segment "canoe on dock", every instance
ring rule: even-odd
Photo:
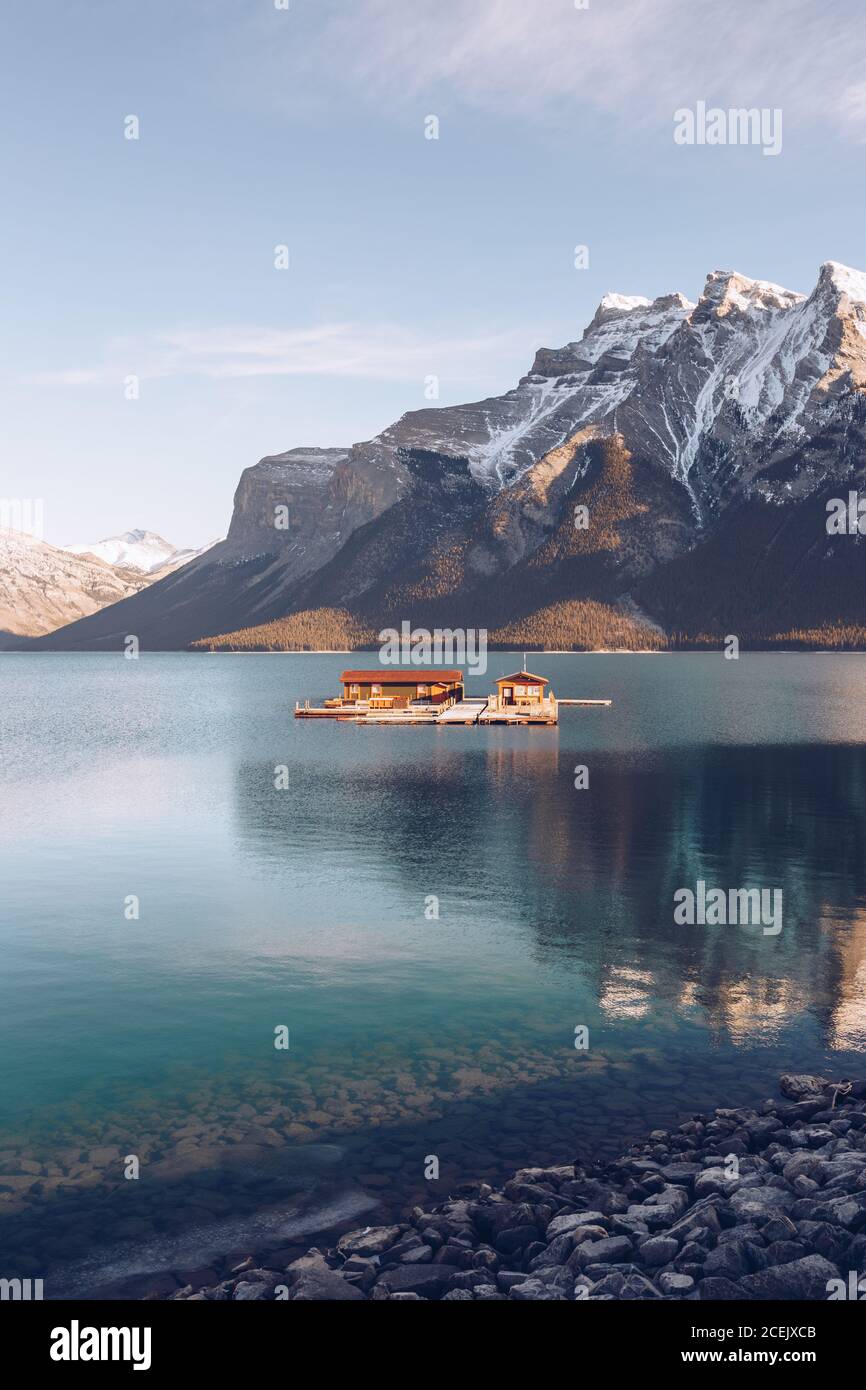
[[[613,704],[611,698],[597,699],[591,699],[561,698],[557,700],[557,705],[578,706],[609,706]]]

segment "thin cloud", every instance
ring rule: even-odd
[[[842,93],[837,106],[837,113],[850,130],[861,142],[866,140],[866,82],[860,82],[845,89]]]
[[[115,385],[131,374],[143,380],[186,376],[215,380],[288,376],[316,376],[402,382],[441,372],[464,381],[488,375],[491,361],[518,354],[523,361],[533,335],[518,329],[489,334],[432,338],[398,325],[359,325],[351,323],[334,323],[293,330],[254,326],[225,326],[212,329],[182,328],[111,342],[100,365],[51,369],[28,374],[22,378],[28,385],[87,386]]]
[[[838,125],[856,138],[865,120],[858,89],[866,63],[866,28],[862,23],[861,0],[836,0],[832,18],[812,0],[611,0],[590,0],[589,9],[578,9],[572,0],[440,0],[430,4],[407,4],[405,0],[354,0],[353,5],[323,3],[297,12],[299,21],[279,26],[261,17],[241,31],[234,59],[266,100],[316,109],[323,93],[350,88],[360,99],[390,112],[430,99],[432,111],[452,97],[499,112],[540,120],[572,120],[580,107],[597,111],[630,129],[669,120],[673,110],[701,98],[720,105],[781,107],[796,122]],[[851,94],[849,100],[833,101],[839,91]]]

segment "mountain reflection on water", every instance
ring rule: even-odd
[[[866,660],[848,656],[538,657],[560,695],[613,696],[613,708],[564,710],[557,729],[374,728],[292,721],[293,701],[334,689],[343,658],[143,656],[138,664],[107,656],[5,656],[0,664],[0,853],[2,857],[0,1043],[15,1063],[0,1077],[0,1237],[27,1265],[87,1258],[100,1241],[148,1241],[252,1213],[280,1197],[271,1178],[222,1161],[230,1146],[253,1144],[256,1152],[338,1143],[340,1181],[394,1209],[448,1190],[463,1177],[502,1176],[521,1163],[616,1153],[641,1132],[716,1105],[763,1100],[786,1069],[857,1074],[866,1040]],[[703,880],[708,886],[782,889],[783,931],[674,924],[674,892]],[[143,1181],[123,1183],[118,1164],[131,1152],[141,1156]],[[443,1161],[440,1185],[423,1182],[423,1158],[433,1152]],[[486,685],[515,658],[492,656]],[[276,1027],[289,1027],[290,1050],[274,1049]],[[589,1028],[589,1051],[573,1046],[579,1026]],[[139,918],[124,917],[128,894],[140,900]],[[576,767],[589,768],[589,788],[575,788]],[[288,786],[275,788],[275,769],[286,766]]]

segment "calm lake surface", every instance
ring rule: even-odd
[[[292,720],[295,699],[335,693],[347,656],[11,655],[0,656],[0,1245],[4,1274],[48,1272],[122,1241],[131,1249],[244,1216],[306,1188],[380,1201],[374,1217],[445,1196],[464,1177],[498,1179],[524,1163],[616,1154],[647,1129],[682,1121],[699,1108],[765,1099],[784,1069],[862,1075],[866,1023],[866,658],[840,655],[532,656],[559,696],[613,697],[612,709],[563,709],[559,728],[390,728]],[[674,925],[673,893],[702,879],[710,886],[783,889],[783,930]],[[494,653],[487,675],[467,682],[479,694],[521,659]],[[575,790],[575,766],[589,767],[589,789]],[[139,1159],[139,1180],[124,1180],[124,1159]],[[429,1155],[440,1159],[439,1181],[424,1179]],[[578,1027],[589,1027],[589,1050],[574,1049]],[[280,1025],[290,1030],[288,1050],[273,1046]]]

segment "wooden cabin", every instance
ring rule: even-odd
[[[442,706],[463,697],[463,675],[459,669],[421,669],[417,670],[378,668],[371,670],[347,670],[340,675],[343,691],[341,706],[362,704],[371,709],[401,709],[413,704]]]
[[[546,678],[529,673],[525,670],[495,680],[496,690],[495,704],[498,710],[504,710],[518,706],[524,707],[545,704],[545,689],[549,683]]]

